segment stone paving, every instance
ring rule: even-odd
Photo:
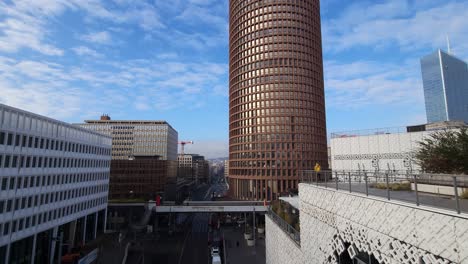
[[[265,252],[265,234],[257,234],[256,246],[247,246],[247,242],[244,238],[244,228],[236,226],[234,227],[223,227],[222,229],[226,242],[226,251],[227,259],[226,264],[262,264],[266,263]],[[237,242],[239,242],[239,246],[237,246]]]

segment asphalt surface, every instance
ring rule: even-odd
[[[189,264],[198,263],[202,264],[209,263],[208,234],[209,229],[208,226],[209,217],[209,213],[196,213],[192,215],[192,220],[191,227],[188,232],[185,236],[178,264]],[[192,196],[192,200],[197,201],[206,201],[211,200],[211,196],[210,192],[214,187],[210,187],[206,186],[199,189],[193,192]]]
[[[161,224],[158,228],[157,232],[147,234],[142,232],[138,233],[128,231],[122,243],[118,243],[117,234],[110,235],[102,249],[105,253],[100,258],[99,263],[108,264],[120,263],[127,243],[131,243],[127,260],[127,264],[210,264],[210,256],[208,244],[209,223],[210,213],[194,213],[196,214],[177,215],[173,215],[173,220],[179,225],[175,231],[173,225]],[[191,201],[211,201],[212,195],[222,194],[226,188],[225,185],[215,184],[213,185],[203,185],[192,192]],[[175,232],[168,232],[172,230]]]

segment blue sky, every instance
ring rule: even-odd
[[[23,0],[19,1],[7,0],[0,2],[0,102],[6,104],[69,122],[81,122],[86,119],[97,119],[103,112],[115,119],[148,119],[167,120],[179,133],[179,139],[196,141],[186,150],[212,157],[227,156],[228,134],[228,0]],[[454,53],[463,60],[468,60],[468,1],[418,0],[359,0],[353,1],[330,0],[322,2],[322,24],[328,132],[418,124],[426,121],[419,62],[420,57],[438,48],[446,48],[446,35],[450,36]]]

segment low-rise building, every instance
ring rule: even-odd
[[[177,170],[177,161],[160,160],[158,156],[134,156],[127,160],[113,160],[111,164],[111,174],[109,195],[109,199],[113,200],[124,199],[131,199],[154,200],[157,195],[164,196],[167,184],[176,182]]]
[[[382,170],[407,171],[415,171],[420,170],[420,167],[414,159],[414,155],[419,147],[419,143],[436,131],[448,129],[457,129],[467,126],[462,122],[439,122],[429,124],[414,126],[409,126],[405,128],[392,128],[333,133],[331,136],[331,167],[335,170],[365,170],[369,171]]]
[[[19,109],[0,104],[0,263],[51,263],[57,253],[60,243],[70,249],[91,240],[104,231],[106,219],[110,161],[111,157],[111,137]],[[64,254],[68,251],[63,249]]]

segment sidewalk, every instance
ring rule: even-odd
[[[262,264],[266,263],[265,252],[265,241],[264,234],[256,234],[256,245],[251,247],[247,246],[247,242],[244,238],[244,227],[223,227],[222,229],[226,242],[226,246],[227,264]],[[239,243],[239,247],[237,247],[237,240]]]

